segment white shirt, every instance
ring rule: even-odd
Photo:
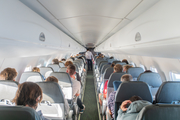
[[[72,85],[72,91],[73,99],[76,94],[80,94],[81,85],[79,81],[75,80],[72,78],[71,77]]]
[[[88,50],[85,54],[86,59],[93,59],[93,57],[92,53],[89,51]]]

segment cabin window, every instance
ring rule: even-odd
[[[39,65],[37,65],[38,68],[42,66],[40,63]]]
[[[150,70],[153,72],[158,73],[157,69],[154,67],[150,67]]]
[[[32,71],[32,67],[31,66],[27,66],[24,71],[24,72],[31,71]]]
[[[179,74],[176,72],[170,72],[170,76],[172,81],[180,81],[180,74]]]
[[[143,68],[144,72],[146,70],[144,65],[140,64],[139,67]]]
[[[134,67],[136,67],[136,64],[134,62],[130,61],[129,64],[130,64]]]

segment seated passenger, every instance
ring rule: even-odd
[[[131,65],[124,65],[123,68],[123,72],[127,73],[128,69],[132,67]]]
[[[65,60],[67,59],[63,58],[62,57],[61,62],[65,63],[67,61]]]
[[[42,91],[40,87],[35,83],[31,82],[25,82],[23,83],[18,86],[18,90],[17,90],[15,98],[14,97],[13,102],[17,105],[30,107],[34,109],[35,110],[37,109],[38,105],[38,103],[40,103],[42,99]],[[40,116],[42,120],[49,120],[45,118],[44,118],[42,114],[41,110],[37,112]]]
[[[110,114],[112,119],[114,119],[114,113],[115,99],[116,89],[117,91],[118,86],[114,86],[114,91],[109,94],[108,101],[108,108],[107,108],[109,112],[109,114]],[[130,74],[126,74],[121,77],[121,82],[130,81],[134,80],[133,79],[131,75]]]
[[[13,68],[5,68],[0,74],[0,80],[11,80],[15,81],[15,80],[17,76],[17,71]]]
[[[77,81],[74,75],[75,75],[75,67],[72,63],[72,65],[69,65],[67,68],[67,73],[70,75],[72,83],[72,89],[73,93],[72,94],[75,99],[77,96],[77,104],[80,109],[80,113],[84,113],[83,112],[85,109],[85,105],[83,105],[81,101],[78,97],[80,94],[81,86],[79,81]]]
[[[126,100],[123,102],[122,103],[119,110],[118,109],[118,113],[117,120],[135,120],[138,114],[141,110],[142,108],[148,105],[151,105],[151,103],[147,101],[143,100],[138,96],[133,96],[128,100]]]
[[[32,70],[32,72],[39,72],[43,79],[45,80],[45,77],[40,73],[40,69],[38,67],[34,67]]]
[[[107,88],[108,80],[107,80],[104,85],[103,91],[103,95],[102,93],[99,93],[99,102],[101,106],[102,104],[103,99],[106,99],[107,92]],[[114,72],[112,73],[121,72],[122,72],[122,66],[120,64],[116,64],[114,67]]]
[[[58,79],[55,77],[54,76],[50,76],[45,80],[46,82],[55,82],[58,83]],[[68,104],[68,101],[66,99],[64,99],[64,103],[65,103],[65,113],[67,115],[69,113],[69,104]],[[64,97],[64,98],[66,98]]]
[[[59,66],[59,60],[57,59],[53,59],[52,62],[52,64],[58,64]]]
[[[124,63],[129,64],[127,60],[128,59],[123,59],[122,62],[126,62]]]

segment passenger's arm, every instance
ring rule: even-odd
[[[120,109],[125,112],[126,110],[127,112],[127,104],[131,104],[132,102],[129,100],[124,101],[122,104],[121,103]]]

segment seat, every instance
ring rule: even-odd
[[[8,80],[0,80],[0,100],[4,99],[12,101],[10,100],[13,100],[16,94],[16,92],[18,88],[18,83],[14,81]]]
[[[50,71],[53,72],[53,69],[50,67],[40,67],[39,70],[40,68],[40,72],[43,76],[47,75],[45,74]]]
[[[40,116],[39,116],[35,110],[29,107],[19,106],[0,106],[0,118],[3,120],[41,120]]]
[[[158,89],[162,83],[162,81],[160,75],[157,73],[151,72],[147,72],[145,73],[141,73],[138,78],[137,81],[141,81],[147,83],[150,87],[153,97],[155,98],[155,96],[157,92]]]
[[[20,83],[20,84],[27,81],[30,82],[39,82],[44,81],[44,80],[39,72],[26,72],[22,73],[19,83]]]
[[[125,62],[116,62],[116,64],[119,64],[123,66],[123,65],[127,65],[126,64]]]
[[[65,67],[64,63],[63,62],[59,62],[59,66],[61,67]]]
[[[148,101],[152,103],[153,101],[152,95],[150,91],[149,86],[147,85],[148,84],[140,81],[131,81],[129,82],[122,82],[119,87],[116,93],[115,100],[115,107],[114,111],[115,119],[116,120],[117,116],[117,112],[119,109],[119,107],[123,101],[130,99],[131,97],[135,95],[139,96],[144,100]]]
[[[60,68],[61,67],[57,64],[50,64],[47,66],[52,68],[54,72],[58,72]]]
[[[46,118],[55,119],[60,119],[64,120],[68,114],[68,113],[64,112],[67,110],[65,109],[69,109],[69,105],[67,106],[68,108],[65,107],[65,99],[62,91],[59,85],[57,84],[59,83],[51,82],[38,82],[37,84],[41,87],[43,94],[42,102],[41,105],[38,106],[37,111],[41,110],[44,116],[48,117]]]
[[[115,64],[119,62],[122,62],[120,61],[116,60],[112,62],[115,63]]]
[[[130,75],[132,76],[134,81],[136,81],[139,75],[145,71],[140,67],[131,67],[133,68],[129,68],[127,72],[128,74],[132,74]]]
[[[66,72],[67,68],[65,67],[61,67],[59,71],[60,72]]]
[[[156,95],[155,100],[156,103],[171,104],[173,100],[174,101],[179,101],[180,99],[180,94],[178,94],[180,90],[180,82],[178,81],[169,81],[167,82],[163,82],[161,86],[159,88]]]
[[[72,84],[71,79],[68,73],[62,72],[54,72],[49,75],[52,76],[53,76],[57,78],[58,79],[58,83],[61,87],[66,99],[71,100],[72,100],[73,96],[72,98]]]
[[[154,105],[150,105],[143,108],[140,112],[136,118],[136,120],[180,120],[180,115],[179,113],[180,109],[180,105],[170,105],[160,104],[156,104]]]

